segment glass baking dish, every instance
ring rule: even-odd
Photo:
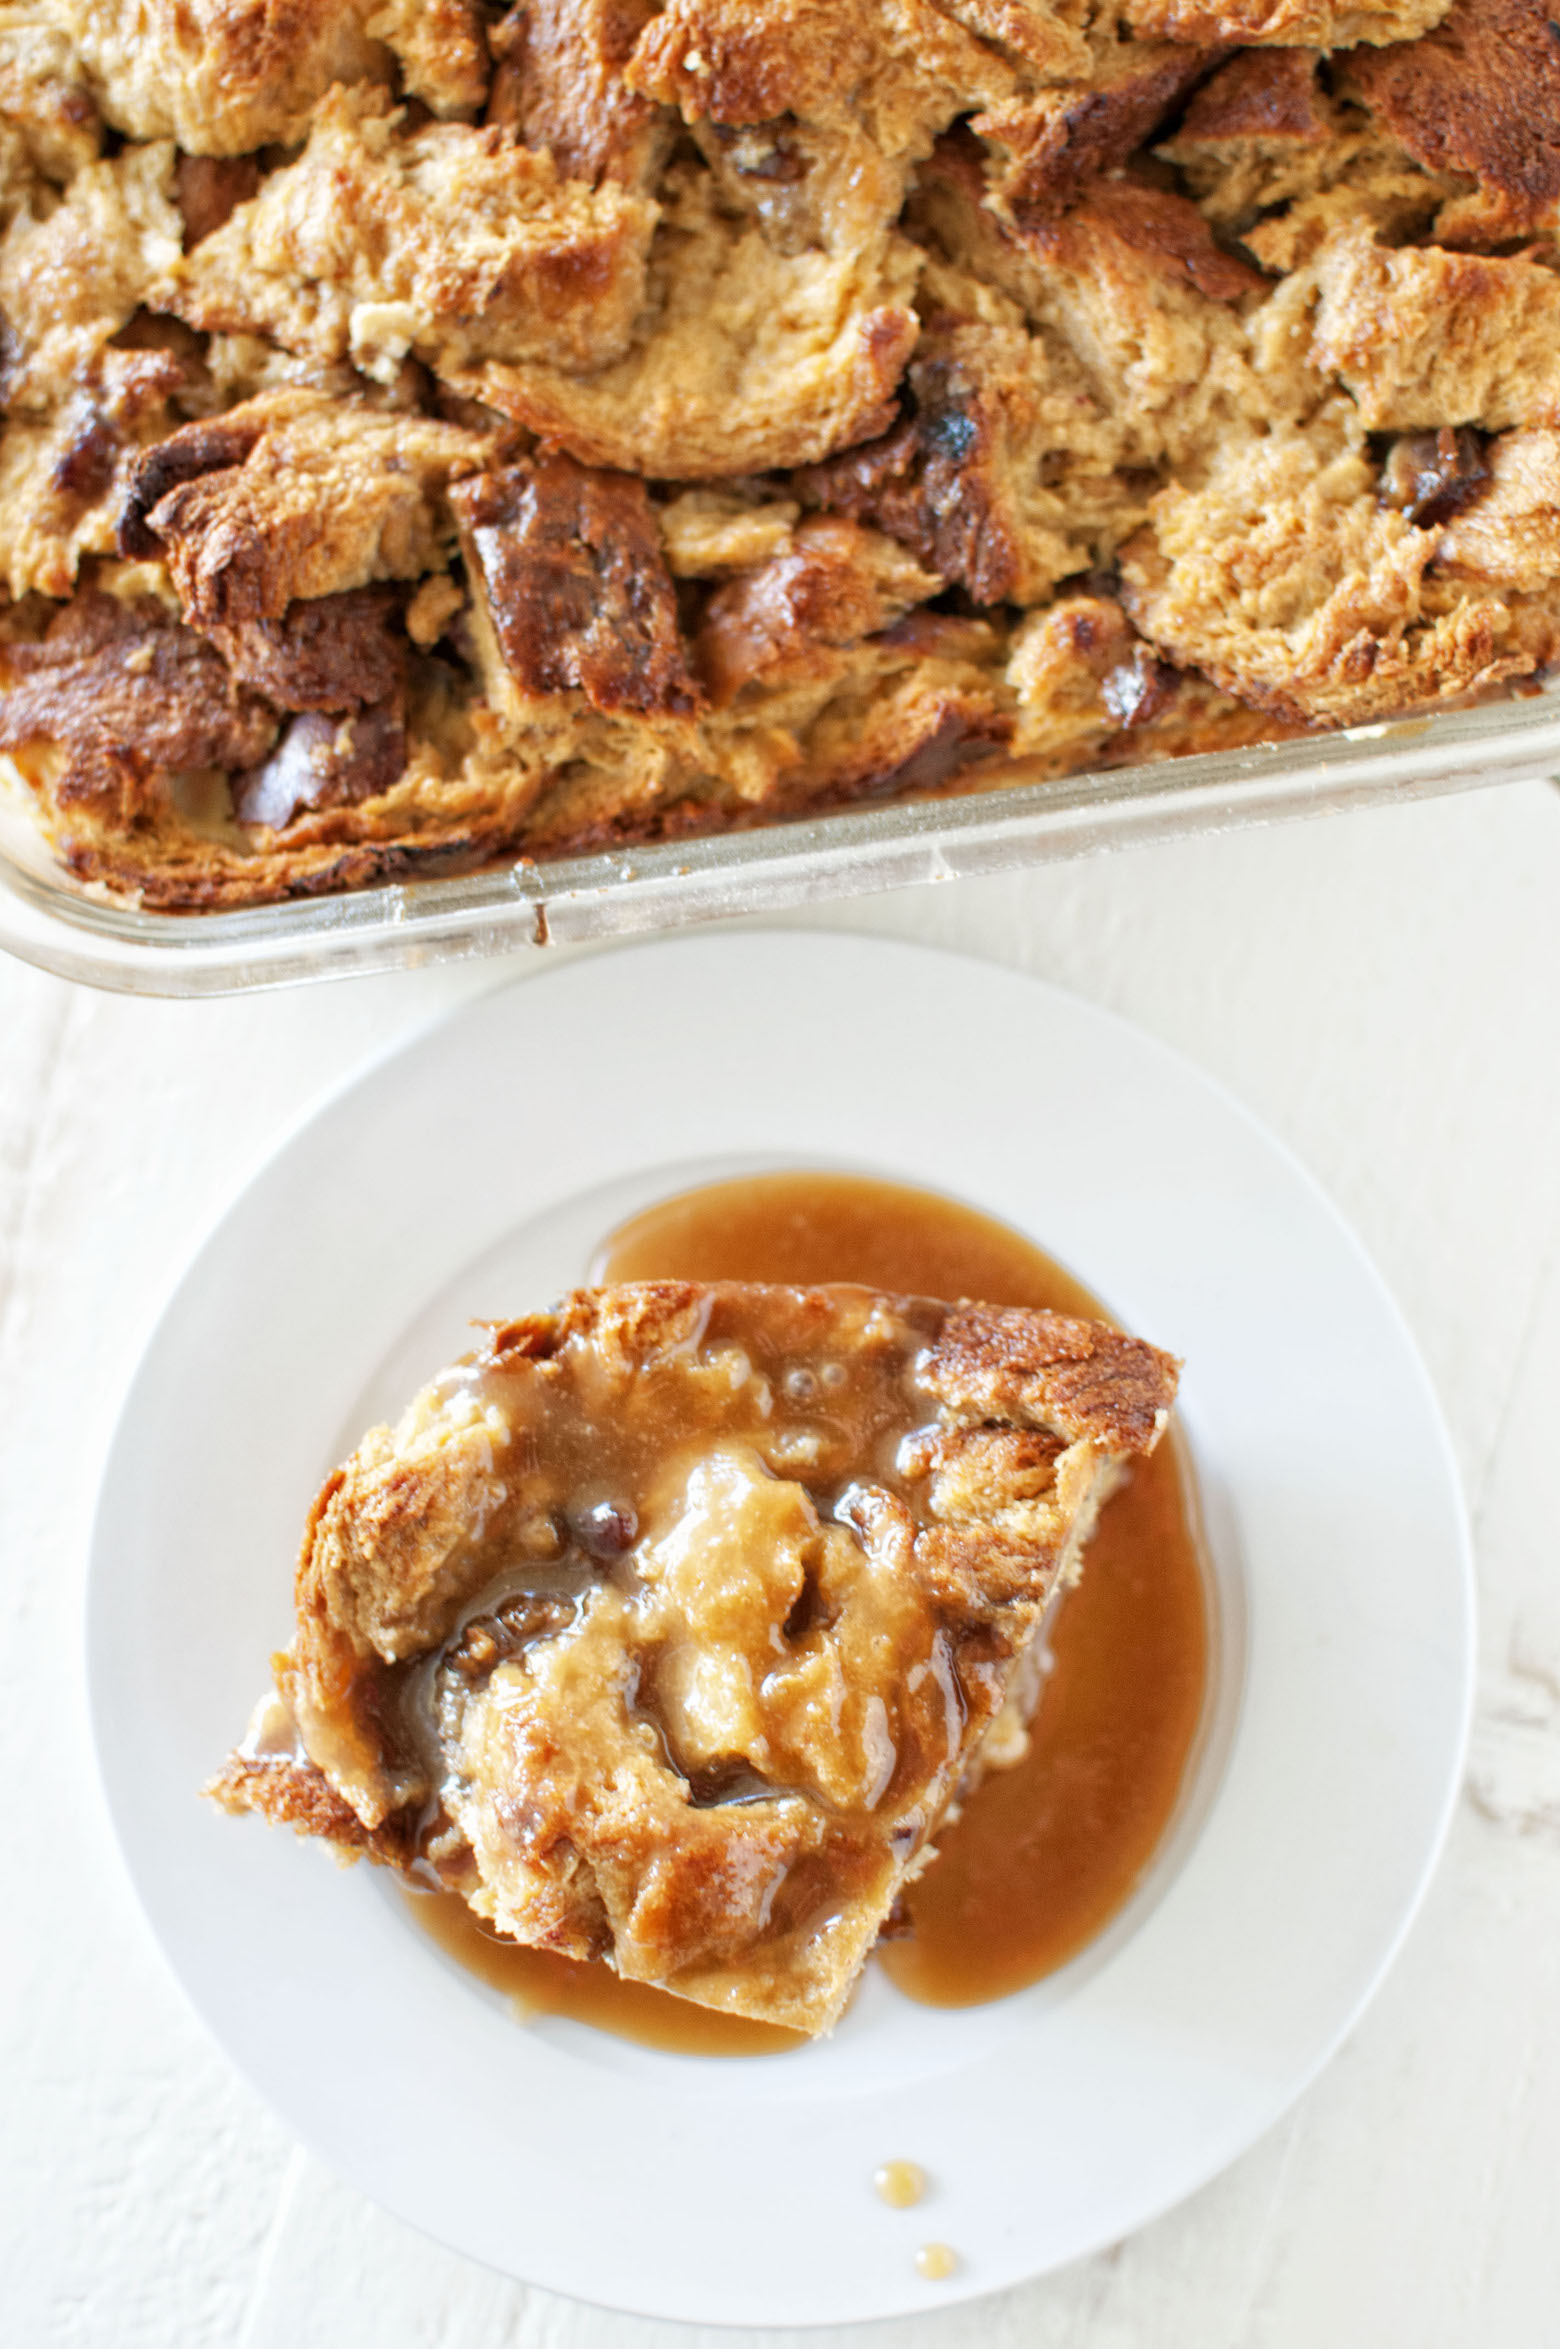
[[[867,806],[758,829],[537,864],[525,861],[456,879],[394,884],[334,897],[196,917],[150,913],[82,891],[58,871],[25,807],[0,804],[0,946],[58,975],[122,992],[182,997],[243,991],[510,951],[667,930],[702,921],[1089,854],[1111,846],[1550,775],[1560,771],[1560,695],[1549,693],[1309,738],[935,798]]]

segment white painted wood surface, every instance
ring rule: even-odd
[[[821,911],[811,919],[942,941],[1041,973],[1126,1013],[1200,1060],[1288,1138],[1356,1224],[1408,1314],[1448,1413],[1476,1526],[1483,1606],[1481,1698],[1470,1776],[1443,1870],[1389,1985],[1327,2075],[1268,2140],[1191,2203],[1109,2254],[994,2301],[901,2324],[792,2339],[978,2349],[1547,2349],[1560,2341],[1560,883],[1560,793],[1536,784],[1326,823],[1141,850],[1090,863]],[[493,2278],[381,2215],[299,2153],[186,2012],[128,1893],[95,1789],[79,1670],[81,1586],[96,1481],[119,1399],[161,1300],[197,1239],[288,1126],[367,1057],[505,972],[490,964],[199,1006],[124,1002],[0,963],[0,1739],[5,1784],[0,1853],[0,2342],[22,2349],[706,2349],[750,2339],[605,2315]]]

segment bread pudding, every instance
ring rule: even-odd
[[[210,1790],[232,1811],[254,1810],[461,1895],[497,1932],[728,2012],[813,2033],[830,2029],[901,1890],[985,1767],[1017,1758],[1039,1681],[1039,1632],[1049,1601],[1075,1575],[1099,1505],[1126,1460],[1158,1442],[1176,1389],[1173,1359],[1109,1327],[1044,1311],[947,1304],[868,1290],[661,1281],[577,1292],[550,1313],[492,1328],[481,1351],[434,1379],[394,1429],[375,1428],[318,1495],[297,1564],[295,1636],[249,1734]]]
[[[1538,680],[1560,653],[1560,41],[1548,0],[732,0],[531,0],[502,17],[469,0],[0,0],[0,755],[69,874],[152,909],[217,909],[770,820],[875,796],[965,789],[1389,718]]]

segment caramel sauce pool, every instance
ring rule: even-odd
[[[1106,1925],[1138,1883],[1171,1817],[1203,1711],[1208,1667],[1207,1587],[1189,1470],[1174,1430],[1103,1509],[1079,1586],[1067,1595],[1050,1632],[1053,1658],[1024,1762],[986,1777],[905,1899],[913,1932],[881,1946],[876,1959],[910,1998],[944,2007],[981,2003],[1021,1988],[1066,1963]],[[1099,1302],[1063,1268],[1011,1228],[935,1193],[856,1176],[789,1172],[705,1186],[654,1206],[609,1235],[589,1269],[593,1284],[660,1277],[807,1284],[847,1280],[902,1293],[1054,1309],[1104,1319]],[[415,1916],[453,1957],[514,1998],[518,2011],[564,2014],[658,2048],[701,2054],[764,2054],[803,2043],[800,2034],[712,2012],[594,1966],[523,1948],[488,1933],[455,1894],[412,1897]]]

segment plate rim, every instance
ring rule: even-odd
[[[83,1598],[87,1699],[95,1773],[120,1863],[154,1940],[202,2026],[290,2132],[333,2172],[434,2240],[450,2244],[449,2235],[374,2185],[365,2185],[229,2043],[186,1973],[135,1864],[106,1754],[108,1666],[100,1648],[109,1505],[135,1399],[205,1260],[245,1204],[310,1133],[401,1060],[496,1002],[534,985],[550,991],[602,962],[706,958],[767,940],[795,951],[834,951],[964,966],[969,973],[1021,984],[1042,1005],[1047,997],[1145,1047],[1182,1086],[1209,1098],[1296,1183],[1371,1294],[1410,1373],[1423,1432],[1431,1437],[1452,1507],[1446,1530],[1454,1534],[1458,1566],[1460,1674],[1456,1733],[1443,1758],[1440,1798],[1409,1893],[1370,1967],[1303,2069],[1294,2072],[1268,2117],[1134,2214],[1127,2232],[1149,2225],[1202,2187],[1269,2131],[1308,2089],[1355,2027],[1395,1962],[1422,1907],[1445,1846],[1465,1766],[1475,1697],[1477,1596],[1470,1524],[1456,1457],[1433,1384],[1401,1307],[1357,1233],[1296,1151],[1223,1082],[1174,1045],[1119,1012],[1044,978],[962,949],[838,927],[816,930],[754,922],[710,933],[616,944],[580,954],[549,970],[512,973],[409,1025],[362,1058],[302,1107],[206,1219],[161,1296],[123,1386],[100,1473]],[[582,2291],[577,2283],[544,2285],[595,2307],[654,2318],[803,2329],[900,2316],[972,2301],[1084,2258],[1122,2237],[1121,2227],[1108,2223],[1057,2258],[1015,2273],[916,2291],[869,2311],[728,2315]],[[524,2283],[526,2276],[467,2244],[452,2244],[463,2255]],[[923,1169],[905,1168],[903,1180],[936,1183]]]

